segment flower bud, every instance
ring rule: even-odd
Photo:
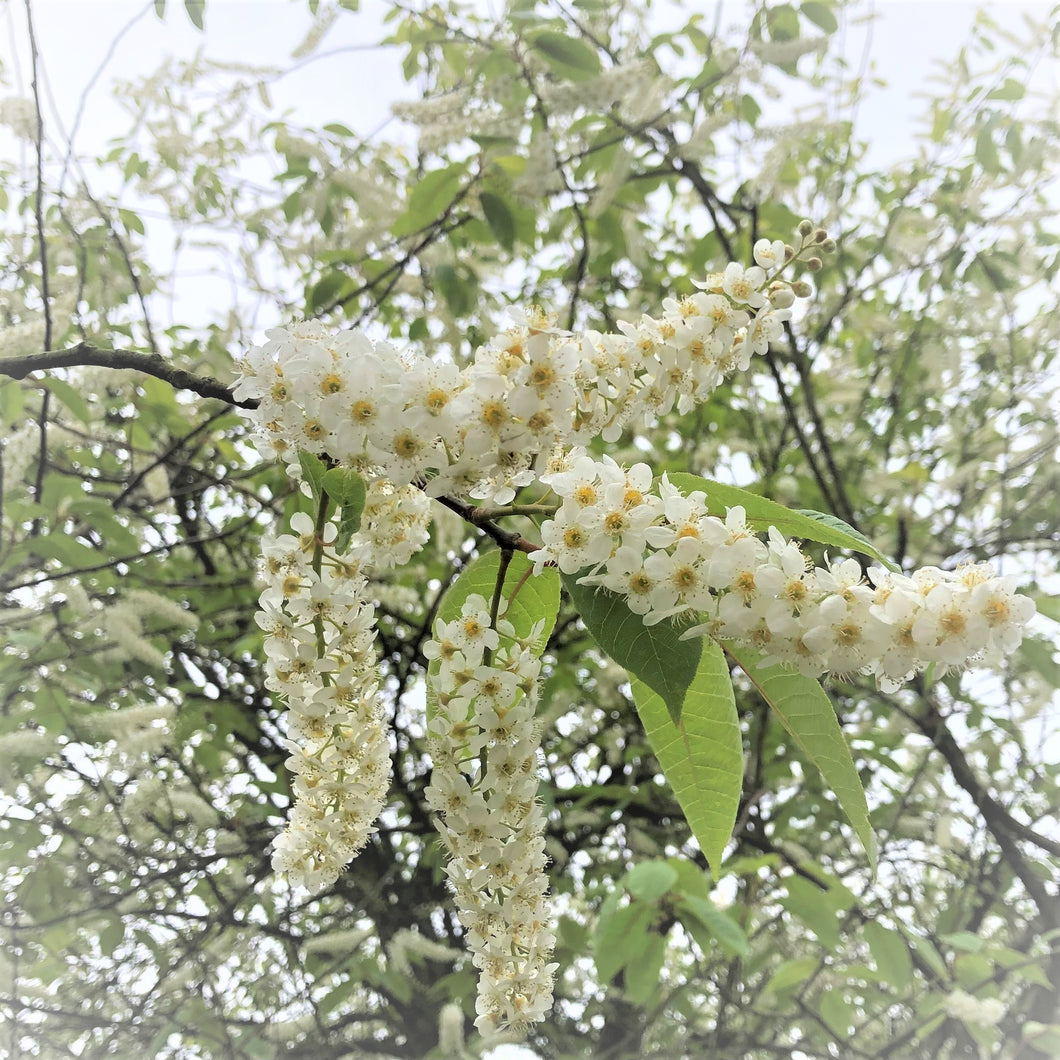
[[[804,238],[810,235],[814,228],[813,223],[807,219],[800,222],[798,229],[798,233]]]
[[[820,271],[823,266],[823,262],[821,258],[817,257],[810,257],[805,262],[805,266],[812,274]]]
[[[836,240],[829,238],[822,242],[820,249],[823,253],[830,254],[836,251],[837,247]]]
[[[770,304],[777,309],[785,309],[790,307],[795,301],[795,296],[789,286],[780,284],[775,284],[771,286],[768,297]]]
[[[818,244],[823,243],[828,237],[826,230],[822,228],[817,228],[814,232],[813,241]]]
[[[811,296],[813,288],[808,282],[802,280],[791,283],[791,289],[795,296],[801,298],[806,298]]]

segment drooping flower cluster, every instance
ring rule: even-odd
[[[474,963],[480,972],[476,1026],[485,1036],[508,1032],[520,1036],[548,1013],[552,1002],[554,936],[548,902],[543,830],[546,816],[537,799],[539,733],[534,719],[540,663],[533,646],[541,628],[521,639],[504,619],[492,623],[485,599],[474,594],[465,601],[459,619],[437,622],[424,654],[434,661],[429,679],[435,706],[428,733],[434,771],[426,794],[450,857],[447,870]]]
[[[337,528],[331,521],[317,528],[310,516],[300,512],[291,519],[292,534],[265,537],[263,575],[266,586],[259,599],[258,625],[266,632],[266,687],[284,696],[289,706],[286,747],[292,753],[286,764],[294,774],[295,800],[286,831],[274,842],[273,868],[314,892],[329,886],[370,837],[388,791],[390,770],[389,746],[375,662],[374,605],[365,597],[366,581],[362,563],[363,543],[342,556],[332,550]]]
[[[429,495],[453,494],[509,503],[519,488],[532,483],[542,461],[554,447],[585,444],[598,435],[614,441],[624,429],[675,408],[683,413],[705,399],[730,372],[744,367],[779,334],[797,294],[809,294],[809,285],[777,278],[788,262],[803,252],[761,239],[753,249],[757,264],[746,269],[735,262],[701,282],[691,296],[664,299],[662,317],[646,316],[610,335],[589,330],[576,336],[554,329],[540,311],[531,310],[521,322],[480,347],[465,370],[418,353],[402,357],[387,342],[374,343],[358,331],[331,333],[316,321],[270,330],[267,343],[249,351],[239,366],[242,376],[234,390],[236,398],[261,400],[255,413],[256,443],[265,457],[279,456],[295,468],[298,450],[327,454],[334,461],[401,486],[424,483]],[[819,230],[806,245],[807,250],[827,240]]]
[[[703,491],[683,494],[664,477],[655,490],[646,463],[625,470],[606,456],[600,460],[574,450],[567,468],[542,477],[563,501],[554,518],[543,525],[541,550],[530,555],[540,565],[553,560],[565,574],[587,571],[578,581],[603,587],[619,595],[649,625],[671,618],[696,620],[685,636],[701,634],[750,646],[763,654],[765,662],[789,664],[805,675],[872,673],[884,690],[893,690],[931,663],[954,669],[974,659],[994,659],[1015,649],[1035,608],[1031,599],[1017,594],[1015,579],[998,577],[988,564],[967,565],[951,572],[928,566],[908,577],[874,566],[867,585],[857,561],[845,558],[816,568],[799,548],[771,526],[765,542],[747,524],[743,507],[730,507],[724,520],[708,514]]]

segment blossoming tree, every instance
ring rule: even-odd
[[[502,1040],[528,1040],[546,1056],[1049,1056],[1059,1034],[1051,985],[1060,979],[1060,918],[1048,860],[1059,856],[1052,656],[1043,632],[1060,613],[1040,589],[1055,572],[1053,362],[1059,344],[1048,284],[1055,276],[1056,125],[1028,87],[1048,45],[1026,50],[984,19],[940,89],[917,153],[885,173],[865,166],[851,116],[866,89],[828,49],[845,13],[825,2],[755,6],[740,27],[706,29],[697,15],[663,31],[637,5],[523,2],[492,18],[464,5],[389,8],[389,36],[421,98],[395,106],[405,139],[366,142],[340,122],[305,130],[271,118],[267,88],[280,71],[229,68],[204,107],[198,96],[219,71],[201,58],[124,90],[134,130],[95,165],[121,187],[49,153],[32,5],[26,5],[32,85],[0,114],[30,148],[23,195],[9,201],[2,356],[4,664],[5,1009],[13,1054],[275,1057],[471,1055]],[[208,241],[235,281],[230,317],[198,329],[166,316],[148,235],[160,215],[181,246]],[[294,58],[310,62],[325,35],[357,23],[356,4],[309,5],[315,21]],[[798,88],[811,117],[793,123],[783,101]]]

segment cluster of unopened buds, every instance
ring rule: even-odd
[[[530,556],[539,565],[554,561],[566,575],[586,571],[578,580],[617,593],[648,626],[667,619],[692,623],[683,636],[707,636],[748,646],[761,653],[765,664],[786,664],[806,675],[869,673],[889,692],[932,663],[944,669],[965,665],[970,659],[994,660],[1015,649],[1035,608],[1032,600],[1016,593],[1016,579],[998,577],[989,564],[971,564],[951,572],[928,566],[907,577],[874,565],[867,585],[859,562],[845,558],[816,567],[797,545],[771,526],[765,542],[747,525],[743,507],[731,507],[724,520],[709,514],[702,490],[683,494],[663,476],[656,488],[649,466],[642,463],[625,470],[606,456],[598,460],[573,450],[566,468],[542,477],[563,503],[542,529],[542,548]]]
[[[235,397],[255,400],[255,442],[264,456],[278,458],[300,479],[300,450],[359,473],[369,482],[359,531],[343,554],[335,552],[336,528],[324,514],[295,516],[291,534],[266,538],[260,624],[266,632],[267,686],[289,700],[288,744],[296,798],[288,828],[275,844],[274,866],[313,891],[330,885],[368,839],[384,802],[389,772],[388,736],[373,655],[373,607],[366,597],[366,564],[381,568],[407,563],[428,539],[431,497],[491,500],[502,517],[520,489],[540,481],[560,503],[528,506],[550,514],[532,558],[618,595],[648,626],[668,619],[686,623],[685,634],[752,646],[769,663],[789,665],[804,674],[872,672],[882,688],[893,689],[929,664],[952,667],[1014,650],[1035,607],[985,564],[901,575],[873,567],[868,584],[854,559],[815,564],[772,526],[763,542],[747,525],[743,508],[730,507],[724,520],[708,513],[703,493],[684,494],[641,463],[629,469],[588,456],[584,447],[598,437],[609,442],[673,409],[687,413],[779,335],[796,298],[810,295],[809,284],[781,276],[795,262],[815,273],[835,243],[804,221],[793,246],[761,240],[753,247],[754,266],[730,264],[683,297],[663,300],[663,315],[620,324],[618,333],[560,332],[537,308],[478,350],[466,366],[398,350],[355,331],[332,333],[314,321],[275,330],[243,359]],[[427,793],[450,857],[447,871],[479,978],[478,1027],[485,1034],[526,1032],[551,1006],[554,944],[546,895],[543,811],[538,802],[536,702],[540,646],[522,638],[479,597],[469,597],[459,620],[437,623],[428,645],[432,779]]]

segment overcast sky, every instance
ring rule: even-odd
[[[305,0],[207,0],[205,34],[194,29],[184,13],[182,0],[168,0],[166,21],[160,21],[146,0],[33,0],[39,46],[56,109],[64,127],[69,130],[85,87],[103,66],[91,93],[76,144],[82,152],[94,150],[125,129],[123,115],[110,98],[113,80],[152,72],[165,54],[189,56],[202,46],[210,58],[282,67],[311,23]],[[924,90],[935,60],[951,57],[966,38],[977,7],[984,6],[1011,25],[1026,11],[1045,19],[1050,3],[1000,0],[984,5],[957,0],[876,0],[876,18],[869,42],[876,75],[889,83],[862,106],[859,118],[862,133],[872,141],[876,163],[904,154],[912,133],[911,119],[919,108],[915,94]],[[321,50],[337,52],[289,75],[275,86],[274,99],[281,110],[289,107],[311,121],[342,120],[364,133],[386,119],[390,102],[410,94],[400,77],[400,54],[394,49],[366,49],[351,55],[348,45],[372,45],[383,33],[380,17],[387,7],[378,0],[363,0],[361,13],[340,18]],[[0,0],[0,14],[4,22],[0,45],[8,82],[16,92],[28,90],[24,6],[20,0]],[[852,29],[841,43],[854,68],[858,69],[868,30]],[[713,12],[715,0],[683,3],[681,20],[694,11]],[[724,6],[727,20],[737,21],[745,8],[734,0]],[[657,19],[668,17],[657,3]]]

